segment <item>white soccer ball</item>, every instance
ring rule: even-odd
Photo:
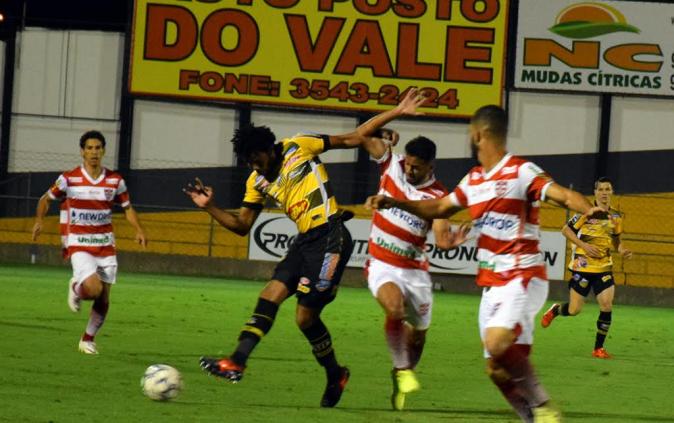
[[[141,386],[144,394],[152,400],[163,401],[174,399],[180,392],[183,386],[180,372],[175,368],[165,364],[153,364],[147,368],[141,380]]]

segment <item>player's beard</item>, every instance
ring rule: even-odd
[[[476,163],[474,164],[478,165],[480,164],[479,162],[478,155],[479,149],[475,143],[471,140],[470,144],[471,152],[471,159]]]

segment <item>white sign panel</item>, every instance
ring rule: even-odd
[[[644,95],[674,96],[674,4],[625,1],[603,1],[583,2],[568,0],[545,1],[539,0],[520,0],[517,40],[517,52],[515,76],[515,86],[519,88],[578,91],[629,93]]]
[[[262,212],[252,227],[249,238],[249,259],[271,261],[279,261],[286,253],[297,232],[296,225],[286,215],[281,214]],[[435,247],[433,234],[429,233],[426,252],[430,262],[430,271],[435,273],[476,274],[478,265],[476,239],[471,239],[456,249],[450,250],[439,250]],[[558,232],[542,231],[540,248],[544,255],[549,279],[563,280],[565,261],[566,245],[564,237]],[[360,219],[354,218],[345,223],[350,231],[354,242],[354,250],[348,265],[350,267],[363,267],[368,257],[368,240],[371,222],[369,219]]]

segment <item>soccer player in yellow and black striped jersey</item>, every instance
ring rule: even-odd
[[[330,333],[320,317],[323,308],[335,299],[340,278],[353,250],[352,239],[343,222],[353,215],[339,210],[325,167],[317,157],[326,150],[363,147],[368,150],[385,149],[385,143],[372,135],[382,126],[399,116],[418,113],[415,109],[426,100],[415,89],[411,89],[396,108],[382,113],[359,127],[352,133],[341,135],[300,135],[285,139],[277,143],[274,135],[268,127],[248,125],[237,130],[232,140],[237,157],[245,162],[252,170],[246,182],[246,191],[238,215],[218,208],[213,204],[213,189],[202,184],[199,180],[185,189],[195,204],[205,210],[224,227],[242,236],[248,234],[268,198],[272,200],[296,223],[299,232],[284,258],[276,267],[270,282],[263,288],[252,316],[241,331],[236,349],[231,356],[219,359],[202,357],[200,361],[202,368],[212,374],[237,383],[242,377],[248,357],[264,335],[270,331],[281,303],[294,294],[297,298],[296,322],[311,345],[313,355],[326,372],[327,384],[321,400],[321,407],[333,407],[338,403],[349,377],[349,369],[338,364],[333,348]]]
[[[569,285],[569,302],[564,304],[553,304],[543,317],[541,323],[544,328],[548,327],[556,316],[574,316],[579,314],[589,292],[593,290],[600,309],[600,313],[596,324],[597,330],[594,349],[592,355],[597,358],[607,359],[613,357],[604,349],[604,342],[612,321],[612,309],[615,287],[612,271],[613,264],[611,253],[612,247],[625,258],[630,258],[632,254],[622,243],[621,236],[623,229],[623,217],[621,213],[610,206],[613,189],[611,181],[606,176],[595,181],[595,205],[600,207],[606,212],[588,217],[581,215],[574,215],[562,229],[563,235],[573,244],[571,259],[569,265],[572,275]]]

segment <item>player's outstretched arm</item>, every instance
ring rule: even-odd
[[[587,215],[591,215],[602,210],[600,207],[593,207],[591,203],[581,194],[558,184],[553,182],[548,188],[545,194],[545,201],[573,211]]]
[[[36,241],[41,233],[42,229],[43,220],[47,213],[49,209],[51,199],[46,192],[39,200],[36,209],[36,215],[35,220],[32,231],[32,241]]]
[[[213,202],[214,193],[213,188],[209,186],[205,186],[199,178],[195,178],[194,184],[188,184],[182,191],[191,198],[195,205],[209,213],[220,225],[241,236],[247,235],[255,221],[261,211],[246,207],[241,207],[236,215],[225,210],[218,208]]]
[[[397,143],[398,136],[395,131],[388,130],[380,131],[381,128],[389,122],[401,116],[406,116],[423,115],[416,109],[427,100],[415,87],[408,91],[406,95],[395,108],[378,114],[359,126],[354,132],[341,135],[334,135],[330,136],[330,148],[337,149],[344,149],[362,147],[374,158],[381,158],[386,152],[390,145]]]
[[[131,205],[124,208],[126,220],[133,226],[136,231],[135,240],[139,244],[144,248],[146,248],[148,241],[143,230],[135,210]]]
[[[438,199],[414,201],[408,200],[399,200],[383,195],[369,196],[365,204],[366,208],[375,210],[391,208],[398,208],[409,212],[417,216],[427,220],[431,220],[439,218],[448,218],[462,209],[454,206],[451,201],[449,195]]]

